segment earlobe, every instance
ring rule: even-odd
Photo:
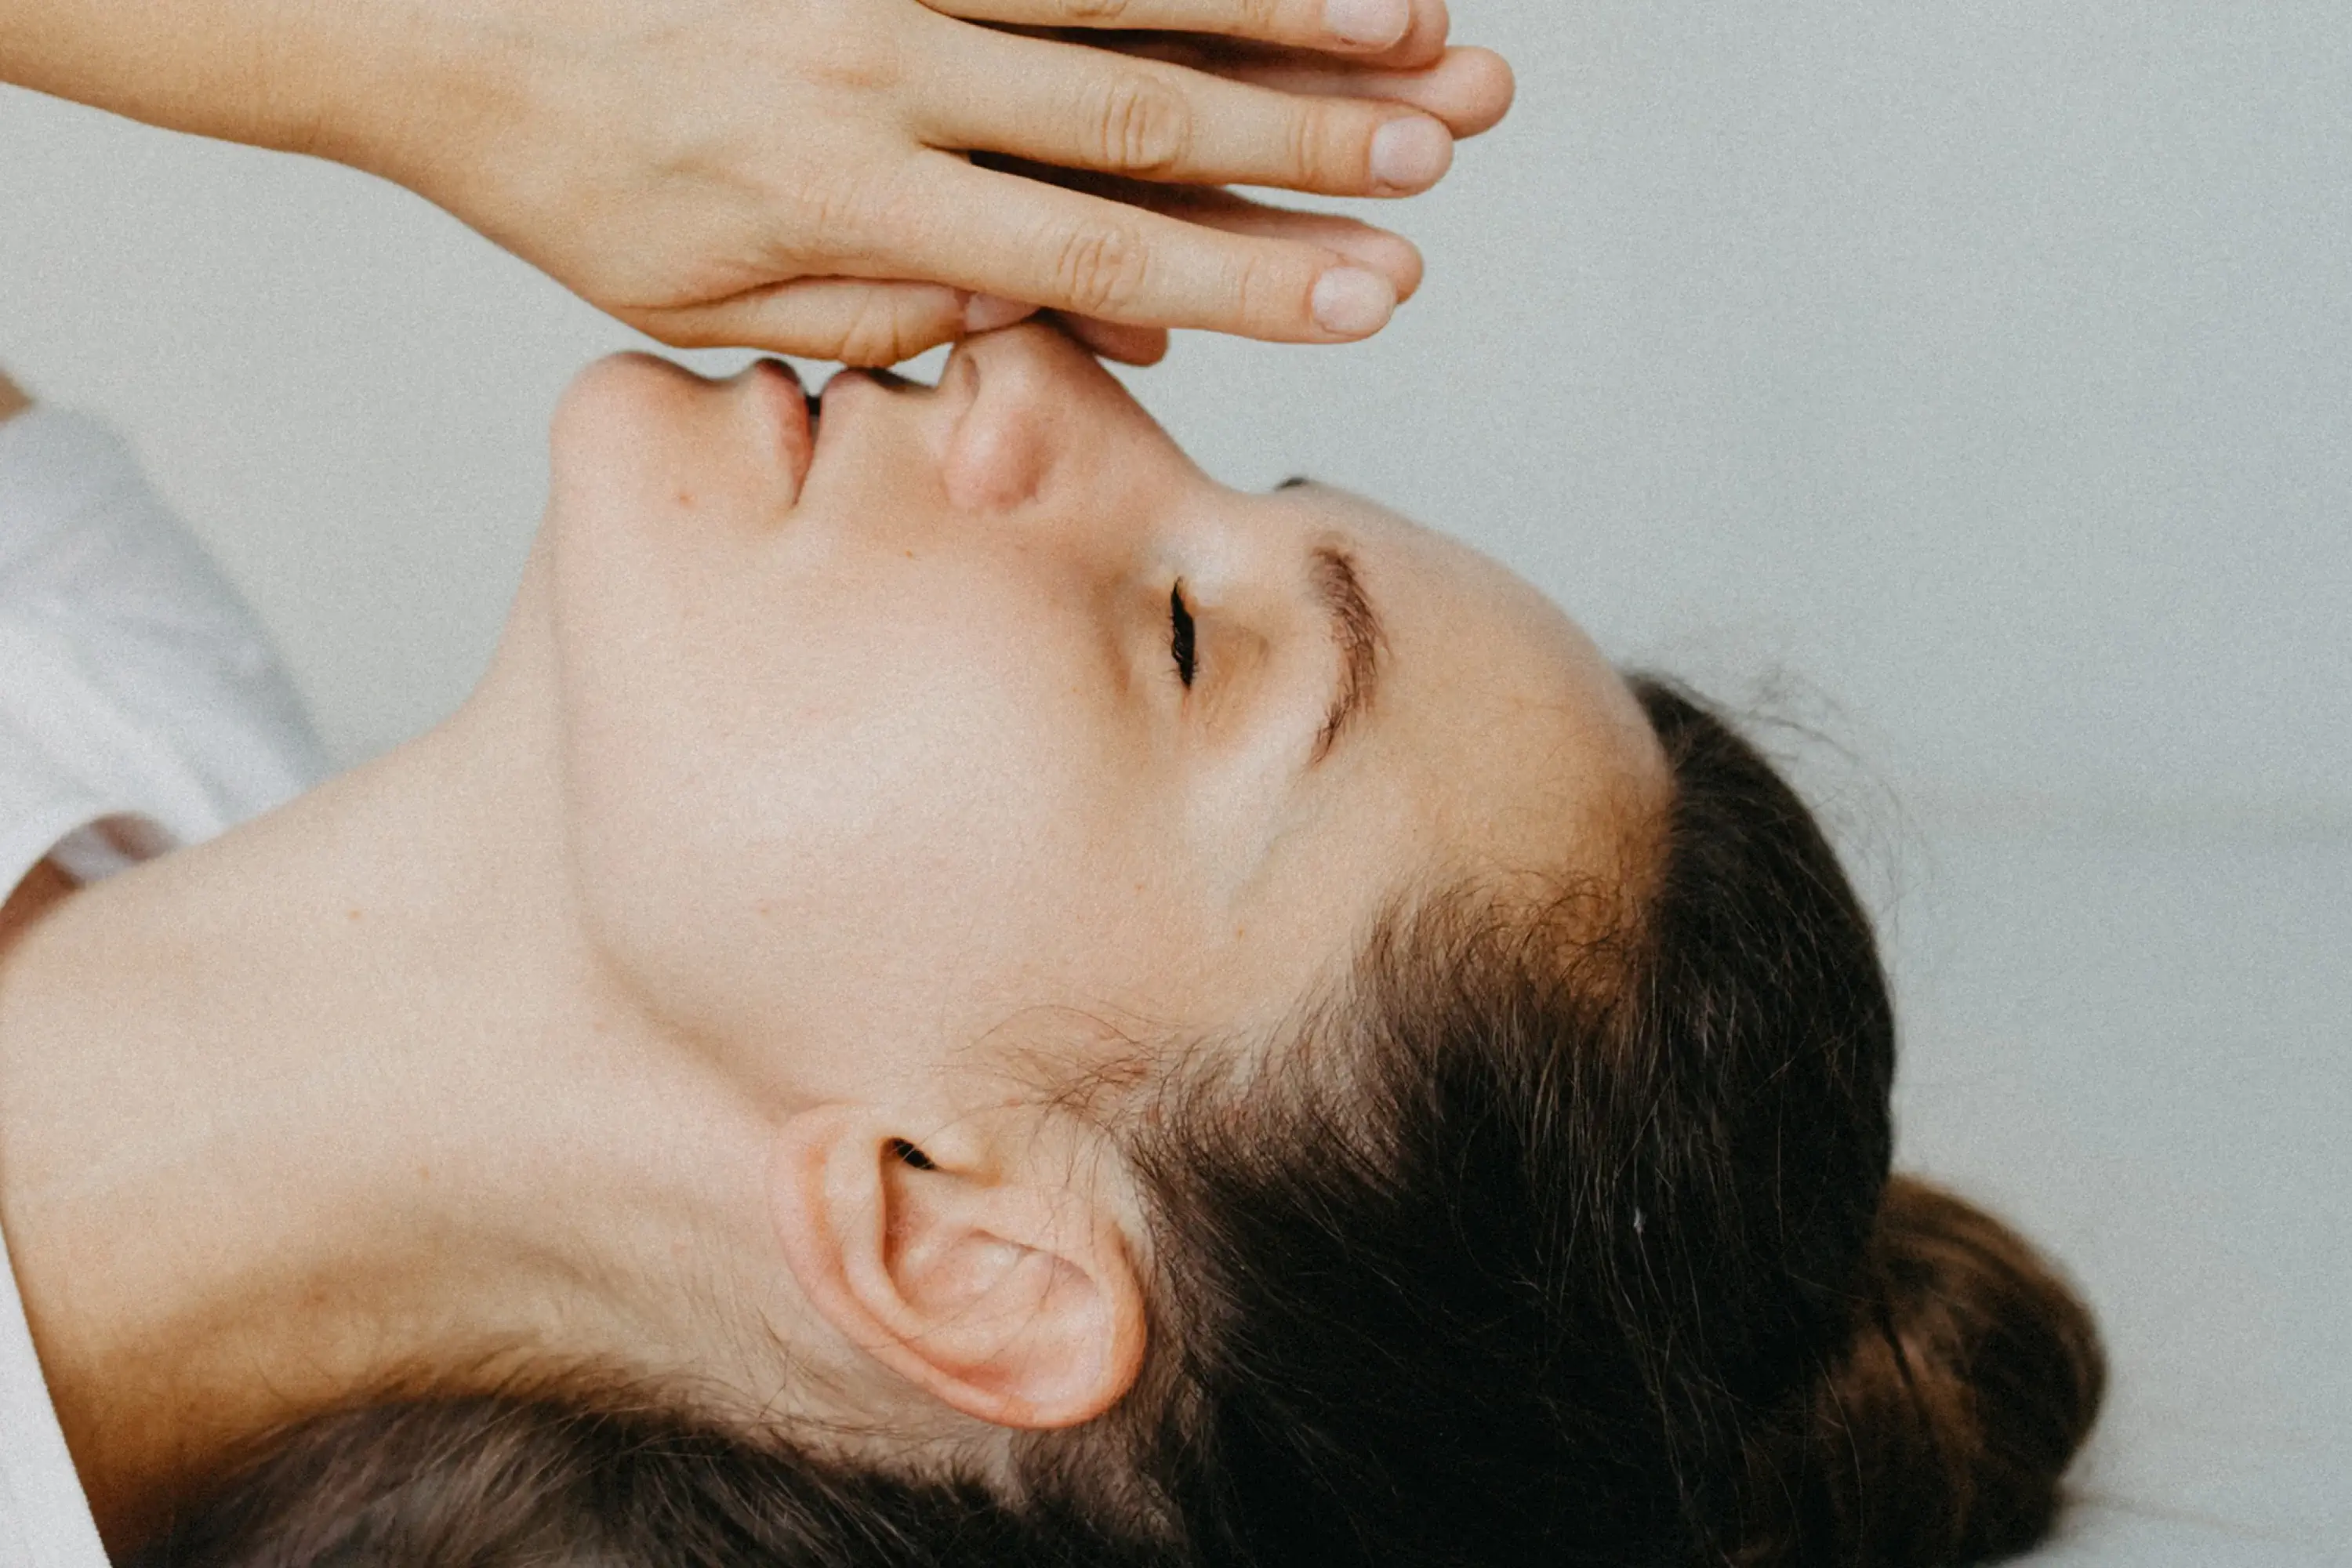
[[[771,1167],[771,1207],[785,1258],[813,1306],[850,1345],[958,1412],[1002,1426],[1034,1429],[1076,1425],[1104,1412],[1127,1392],[1139,1371],[1146,1334],[1142,1294],[1114,1203],[1054,1178],[1084,1163],[1037,1157],[1034,1135],[1013,1143],[1032,1155],[1030,1168],[1004,1167],[971,1126],[915,1143],[870,1107],[831,1104],[798,1113],[782,1128]]]

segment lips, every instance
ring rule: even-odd
[[[979,380],[978,353],[966,341],[954,348],[936,384],[874,367],[845,367],[828,376],[821,394],[810,394],[793,368],[779,359],[759,359],[746,373],[756,395],[766,399],[784,463],[793,478],[793,503],[796,504],[813,469],[823,426],[851,420],[846,431],[863,424],[869,415],[861,408],[869,402],[884,405],[905,402],[911,393],[910,407],[932,407],[938,395],[947,394],[947,411],[959,420],[976,399]],[[1027,330],[1017,326],[995,336],[1008,336]]]
[[[772,409],[782,455],[792,479],[794,501],[805,484],[815,457],[818,425],[818,399],[807,393],[795,370],[780,360],[761,359],[752,368],[753,376]]]

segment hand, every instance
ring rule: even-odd
[[[1104,46],[1296,93],[1371,98],[1410,104],[1443,121],[1456,139],[1477,135],[1501,121],[1514,95],[1513,74],[1500,56],[1481,48],[1444,48],[1434,64],[1418,69],[1334,59],[1319,53],[1190,38],[1148,36]],[[1155,185],[1143,181],[1057,170],[1012,160],[982,158],[984,163],[1142,207],[1242,232],[1286,236],[1340,252],[1390,278],[1401,302],[1415,291],[1423,275],[1420,257],[1408,241],[1351,220],[1257,205],[1213,188]],[[1107,357],[1140,364],[1155,363],[1167,351],[1168,331],[1065,315],[1064,322],[1080,341]]]
[[[0,422],[4,422],[16,415],[24,412],[32,406],[32,399],[4,374],[0,373]]]
[[[1330,33],[1320,0],[503,0],[436,9],[420,91],[375,79],[326,95],[307,144],[408,184],[623,321],[674,346],[734,344],[860,363],[887,363],[1041,306],[1098,323],[1080,332],[1123,358],[1155,358],[1166,326],[1203,327],[1281,341],[1337,342],[1369,335],[1419,279],[1419,258],[1402,239],[1351,220],[1281,212],[1202,190],[1233,182],[1339,195],[1404,195],[1431,185],[1450,163],[1453,137],[1491,125],[1509,99],[1508,70],[1484,50],[1444,50],[1442,0],[1398,0],[1390,24],[1360,23],[1354,41]],[[1107,25],[1234,35],[1255,50],[1095,31],[1122,49],[976,25],[967,17],[1039,27]],[[1373,0],[1350,0],[1333,13],[1376,17]]]

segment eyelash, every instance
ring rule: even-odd
[[[1184,600],[1182,584],[1180,579],[1171,588],[1170,599],[1171,650],[1180,680],[1188,689],[1192,686],[1197,669],[1196,628],[1193,617]]]

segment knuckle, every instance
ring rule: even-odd
[[[1361,184],[1363,173],[1369,166],[1370,132],[1333,108],[1323,104],[1300,104],[1294,110],[1289,127],[1291,172],[1304,189],[1353,188]]]
[[[1286,6],[1286,0],[1227,0],[1232,13],[1233,24],[1241,37],[1268,38],[1275,36]]]
[[[799,275],[870,272],[891,262],[899,247],[921,229],[922,205],[913,197],[905,178],[864,168],[844,166],[812,178],[793,195],[793,220],[785,226],[793,237],[788,252],[776,259]]]
[[[1228,274],[1229,298],[1241,321],[1258,323],[1286,320],[1297,313],[1302,291],[1292,269],[1264,249],[1253,247],[1235,257]]]
[[[1140,238],[1122,225],[1081,230],[1069,236],[1062,244],[1055,260],[1055,278],[1069,308],[1084,315],[1115,317],[1128,310],[1142,294],[1148,270],[1148,258]]]
[[[911,356],[929,345],[920,339],[919,326],[911,314],[897,308],[898,302],[879,289],[868,293],[860,302],[840,335],[834,356],[845,364],[862,366],[887,366]]]
[[[829,19],[829,24],[806,28],[795,45],[794,60],[797,72],[817,84],[856,91],[883,91],[898,86],[907,75],[907,59],[888,29],[874,27],[864,16],[844,15]],[[846,11],[845,6],[826,5],[827,11]]]
[[[1065,15],[1068,22],[1074,25],[1088,26],[1114,26],[1124,21],[1131,8],[1131,0],[1065,0]]]
[[[1097,109],[1097,136],[1105,167],[1146,175],[1171,173],[1182,163],[1190,148],[1192,132],[1192,108],[1181,91],[1152,76],[1139,73],[1124,73],[1108,87]]]
[[[865,239],[876,217],[876,192],[868,182],[828,171],[803,183],[790,196],[793,220],[784,228],[793,237],[787,255],[794,261],[811,260],[816,253],[849,248]]]

